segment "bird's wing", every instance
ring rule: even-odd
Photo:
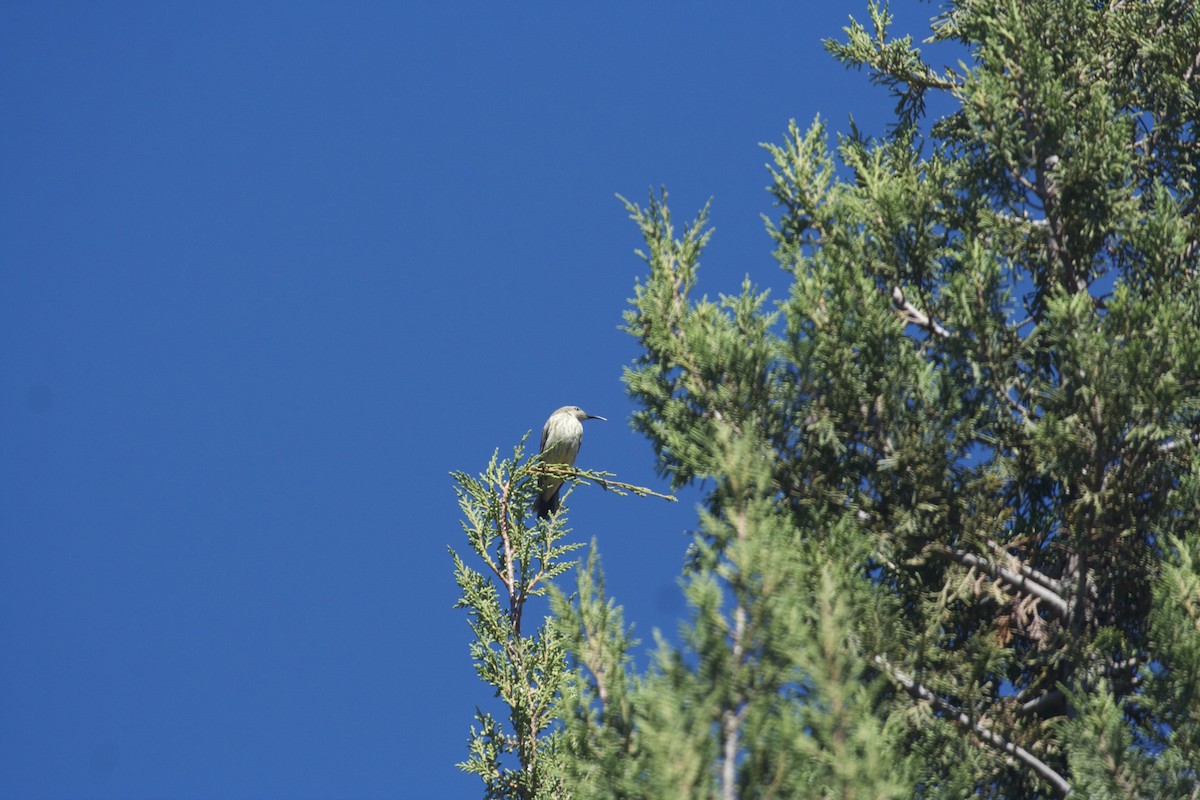
[[[544,452],[550,429],[550,423],[548,420],[543,429],[540,442],[539,452]]]

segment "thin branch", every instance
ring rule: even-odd
[[[1025,716],[1037,714],[1049,707],[1057,706],[1065,703],[1065,697],[1061,691],[1056,688],[1046,693],[1024,703],[1018,708],[1018,713]]]
[[[962,565],[979,569],[994,579],[1002,582],[1014,589],[1034,596],[1043,601],[1055,611],[1061,620],[1069,616],[1069,604],[1062,596],[1028,576],[1017,573],[981,557],[960,549],[955,549],[941,546],[931,548],[934,553],[944,556]]]
[[[736,711],[727,710],[723,713],[722,726],[723,749],[722,770],[722,800],[735,800],[737,796],[737,783],[736,778],[737,756],[740,740],[740,726],[745,713],[746,707],[744,706]]]
[[[881,656],[876,655],[873,660],[881,667],[915,699],[926,701],[940,711],[949,715],[960,725],[973,731],[980,739],[1030,768],[1040,777],[1049,783],[1064,796],[1070,796],[1072,789],[1067,780],[1045,763],[1028,751],[993,731],[983,721],[973,721],[969,715],[897,669]]]
[[[520,635],[521,613],[521,604],[517,602],[515,571],[513,549],[509,532],[510,521],[509,506],[509,494],[512,480],[511,476],[501,484],[499,523],[498,527],[504,549],[504,569],[499,575],[509,594],[509,613],[516,632]]]
[[[1196,54],[1186,70],[1183,77],[1185,83],[1190,83],[1193,77],[1200,68],[1200,48],[1197,48]]]
[[[1035,419],[1028,409],[1016,399],[1011,396],[1007,391],[1000,391],[998,394],[1006,401],[1010,408],[1018,414],[1023,422],[1029,422]]]
[[[892,291],[892,297],[897,306],[905,312],[905,321],[930,331],[944,339],[950,339],[952,334],[938,323],[905,299],[903,291],[899,286],[895,286]]]
[[[748,706],[740,695],[735,701],[736,708],[726,708],[722,715],[722,800],[735,800],[737,787],[736,778],[737,756],[741,741],[741,725]],[[731,652],[735,674],[735,684],[739,682],[736,676],[745,666],[746,643],[748,622],[746,609],[739,597],[733,616],[734,622],[731,638]],[[745,541],[749,535],[749,526],[744,504],[738,508],[735,518],[735,529],[739,541]]]
[[[992,213],[997,219],[1008,223],[1017,225],[1026,224],[1031,225],[1037,228],[1043,228],[1049,226],[1049,221],[1044,218],[1034,218],[1029,216],[1027,211],[1023,212],[1022,216],[1018,216],[1004,212],[996,211]]]
[[[1021,562],[1017,570],[1020,574],[1038,583],[1061,596],[1065,594],[1062,582],[1047,575]],[[999,557],[1016,558],[1003,551],[999,544],[989,539],[986,543],[989,549]]]
[[[582,470],[562,464],[551,464],[543,463],[535,466],[532,472],[538,474],[557,479],[569,480],[585,485],[590,482],[598,485],[606,491],[611,491],[619,495],[633,494],[640,497],[651,496],[677,503],[678,498],[672,495],[661,494],[645,487],[619,481],[611,480],[612,473]]]

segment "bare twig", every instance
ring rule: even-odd
[[[1069,616],[1069,605],[1063,597],[1031,576],[1021,574],[998,565],[984,558],[962,550],[940,546],[931,548],[934,553],[948,558],[962,565],[978,569],[994,579],[1004,583],[1013,589],[1032,595],[1051,607],[1062,620]]]
[[[903,291],[899,286],[895,286],[892,291],[892,297],[897,307],[905,312],[905,321],[916,325],[932,332],[943,339],[950,339],[952,334],[906,299]]]
[[[1022,563],[1015,570],[1022,575],[1038,583],[1061,596],[1065,593],[1062,582],[1047,575],[1042,572]],[[1015,558],[1009,554],[1005,553],[999,544],[989,539],[986,543],[989,549],[999,557]]]
[[[1006,392],[1001,391],[999,394],[1007,403],[1009,407],[1020,415],[1022,421],[1027,422],[1032,421],[1034,418],[1030,411],[1021,403]]]
[[[984,722],[972,720],[968,714],[892,666],[884,657],[876,655],[873,661],[914,698],[927,702],[940,711],[951,716],[959,725],[972,731],[982,740],[1033,770],[1037,775],[1049,783],[1064,796],[1070,796],[1072,788],[1066,779],[1030,752],[993,731]]]
[[[997,211],[993,213],[996,218],[1007,223],[1019,225],[1024,224],[1030,225],[1036,228],[1043,228],[1049,226],[1049,221],[1044,218],[1034,218],[1029,216],[1027,211],[1023,212],[1022,216]]]

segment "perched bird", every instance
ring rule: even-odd
[[[590,419],[606,421],[604,417],[587,414],[577,406],[565,406],[552,413],[542,431],[540,451],[543,463],[573,466],[580,447],[583,433],[582,421]],[[540,495],[534,500],[533,509],[541,519],[547,519],[559,510],[559,495],[562,479],[544,476],[539,479]]]

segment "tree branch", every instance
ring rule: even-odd
[[[512,480],[511,476],[501,484],[500,501],[500,509],[498,529],[502,542],[504,554],[503,571],[498,573],[509,594],[509,614],[514,626],[514,630],[520,635],[521,622],[521,605],[518,601],[516,586],[516,578],[514,562],[514,551],[509,531],[510,520],[509,505],[509,497]]]
[[[606,491],[611,491],[621,496],[631,493],[639,497],[652,496],[672,502],[678,502],[675,496],[658,493],[648,488],[611,479],[612,473],[584,470],[563,464],[554,464],[542,463],[536,465],[532,471],[533,475],[544,475],[556,479],[571,480],[582,485],[592,481]]]
[[[933,546],[932,551],[962,565],[979,569],[994,579],[1002,582],[1014,589],[1034,596],[1049,606],[1062,620],[1069,616],[1069,605],[1065,599],[1056,592],[1036,580],[1030,575],[1019,574],[986,559],[963,550],[941,546]]]
[[[892,291],[892,297],[897,307],[905,312],[904,317],[906,322],[914,324],[931,332],[944,339],[950,339],[952,334],[938,323],[911,303],[905,299],[904,292],[899,286],[895,286]]]
[[[1065,704],[1065,697],[1061,691],[1057,689],[1053,689],[1046,693],[1023,703],[1018,709],[1018,713],[1026,716],[1039,714],[1045,709]]]
[[[996,218],[1004,222],[1016,225],[1021,225],[1025,224],[1040,228],[1048,227],[1049,221],[1044,218],[1034,218],[1029,216],[1027,211],[1023,212],[1022,216],[997,211],[993,213]]]
[[[1028,751],[993,731],[983,721],[973,721],[969,715],[897,669],[881,656],[876,655],[874,660],[883,670],[915,699],[926,701],[938,710],[951,716],[959,725],[972,731],[982,740],[1033,770],[1038,776],[1049,783],[1064,796],[1068,796],[1073,792],[1069,782],[1049,766]]]
[[[1017,567],[1017,571],[1022,575],[1040,584],[1060,596],[1064,595],[1064,588],[1062,582],[1047,575],[1023,563]],[[989,549],[999,557],[1006,556],[1010,557],[995,541],[988,539],[986,543]]]

